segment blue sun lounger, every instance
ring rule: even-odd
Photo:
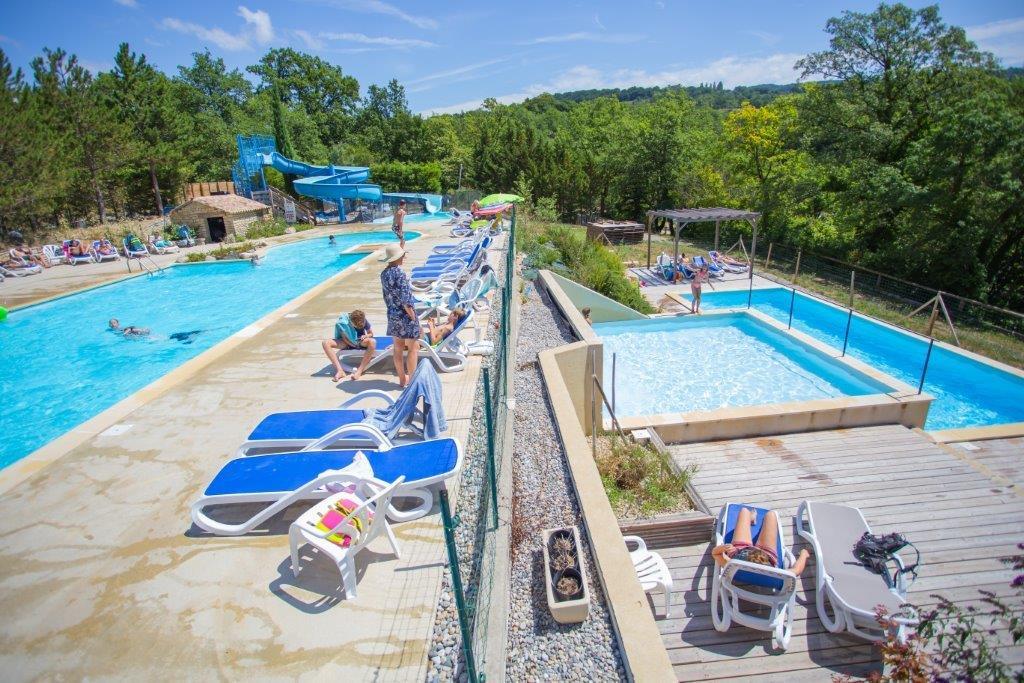
[[[796,560],[785,546],[784,531],[780,522],[775,552],[780,564],[778,568],[730,558],[723,568],[714,563],[711,569],[711,608],[713,625],[718,632],[726,632],[733,621],[753,629],[772,632],[775,645],[783,651],[787,648],[791,637],[796,594],[797,578],[791,570]],[[760,535],[764,520],[770,510],[746,504],[728,503],[721,509],[715,525],[714,547],[732,541],[739,513],[744,507],[756,512],[756,519],[751,529],[752,538],[756,541]],[[767,616],[752,613],[743,607],[752,604],[767,608]]]
[[[358,450],[332,450],[328,451],[308,451],[243,457],[228,462],[214,477],[198,500],[191,507],[191,518],[198,527],[216,535],[244,535],[298,501],[322,499],[330,495],[327,484],[356,482],[358,478],[339,470],[352,464]],[[462,466],[462,448],[457,440],[447,438],[400,446],[387,451],[362,451],[372,467],[374,479],[389,485],[404,475],[405,479],[396,492],[396,497],[420,499],[415,507],[400,510],[391,505],[387,512],[388,518],[395,521],[405,521],[419,518],[429,513],[433,505],[432,486],[441,483],[457,474]],[[243,522],[232,524],[215,520],[205,511],[206,507],[253,503],[268,503],[263,509]]]
[[[436,438],[447,429],[441,398],[441,386],[435,370],[430,363],[423,363],[416,369],[408,386],[395,399],[382,390],[371,389],[360,392],[336,409],[282,412],[269,414],[253,429],[236,453],[238,457],[285,451],[310,450],[324,450],[336,448],[362,448],[385,450],[395,447],[396,443],[407,443]],[[387,407],[380,411],[356,409],[352,407],[370,399],[380,399]],[[408,432],[401,442],[395,437],[404,432]],[[421,402],[424,409],[417,408]]]
[[[422,336],[419,341],[420,352],[431,360],[439,372],[458,372],[465,368],[469,351],[468,345],[458,335],[467,327],[475,314],[471,307],[467,313],[450,333],[436,345],[432,347]],[[393,358],[393,339],[389,337],[373,337],[376,341],[376,354],[367,366],[367,370],[384,360]],[[365,353],[364,349],[346,349],[338,352],[337,356],[342,365],[348,369],[350,364],[355,366]]]

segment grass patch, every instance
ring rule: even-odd
[[[521,221],[517,226],[517,249],[527,255],[524,263],[528,268],[541,269],[550,269],[641,313],[652,313],[656,311],[646,299],[637,285],[625,277],[625,264],[616,252],[598,243],[587,240],[585,230],[574,226],[530,219]]]
[[[616,437],[604,437],[599,440],[597,463],[604,488],[617,518],[633,518],[692,509],[691,501],[685,491],[685,486],[697,469],[694,465],[677,473],[665,455],[647,446]]]

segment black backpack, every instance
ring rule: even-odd
[[[912,574],[911,583],[917,578],[917,568],[920,562],[920,554],[916,547],[901,534],[895,533],[880,536],[865,532],[853,547],[853,554],[860,563],[873,572],[882,576],[889,588],[894,588],[900,575],[908,573]],[[901,568],[900,564],[896,560],[897,553],[905,547],[911,547],[916,554],[915,563]]]

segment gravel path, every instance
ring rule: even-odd
[[[539,351],[573,341],[571,334],[548,302],[528,284],[528,301],[521,310],[514,379],[515,410],[513,476],[514,481],[511,561],[512,565],[508,641],[507,679],[512,681],[535,680],[625,680],[625,673],[600,584],[594,577],[594,563],[587,540],[583,535],[584,561],[588,574],[591,604],[589,617],[582,624],[562,625],[554,621],[547,607],[544,585],[541,531],[545,528],[574,525],[583,526],[560,439],[557,434],[537,360]]]

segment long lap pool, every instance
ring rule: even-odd
[[[1024,378],[975,359],[968,355],[936,345],[929,362],[923,390],[934,396],[925,427],[929,431],[1024,422]],[[847,353],[883,372],[915,387],[919,384],[928,348],[928,340],[862,316],[853,315]],[[848,314],[846,310],[798,292],[793,303],[793,324],[794,328],[838,349],[842,348]],[[784,323],[788,321],[792,290],[783,288],[753,289],[751,307]],[[706,292],[702,298],[702,309],[747,308],[748,291]]]
[[[336,235],[336,245],[328,246],[326,238],[316,238],[272,248],[258,267],[246,262],[205,263],[167,268],[157,275],[137,277],[13,311],[0,325],[0,394],[4,398],[0,417],[0,468],[16,461],[165,374],[363,257],[365,253],[340,253],[359,245],[395,241],[391,230]],[[149,337],[132,339],[108,330],[108,319],[117,318],[121,324],[149,328]],[[419,234],[409,232],[406,239],[415,239]]]

